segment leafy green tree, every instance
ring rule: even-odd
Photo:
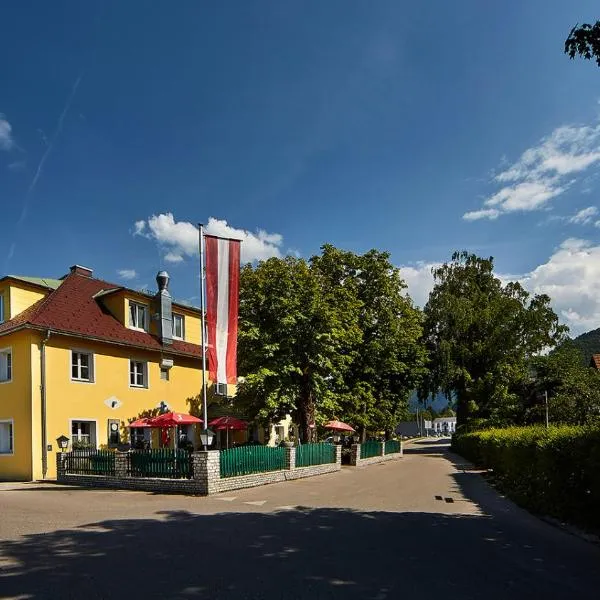
[[[481,418],[500,423],[513,421],[521,410],[520,384],[527,378],[527,360],[547,347],[552,347],[562,340],[566,332],[566,327],[559,325],[557,316],[551,308],[549,296],[543,295],[530,296],[518,283],[511,282],[505,285],[493,274],[493,258],[484,259],[467,252],[455,252],[451,261],[433,270],[435,284],[425,308],[425,342],[430,355],[430,373],[421,392],[421,397],[441,390],[449,397],[456,397],[457,425],[465,424],[470,418]]]
[[[345,292],[348,298],[355,298],[353,305],[358,311],[357,319],[362,339],[359,350],[353,353],[351,362],[337,391],[338,405],[338,414],[356,427],[364,438],[368,430],[373,432],[384,431],[390,436],[396,424],[408,413],[408,397],[418,384],[425,371],[426,353],[421,343],[422,329],[422,313],[412,303],[406,292],[406,286],[398,269],[391,264],[389,253],[371,250],[362,255],[340,250],[330,245],[324,245],[321,255],[313,258],[312,263],[330,287]]]
[[[548,355],[537,357],[532,360],[535,376],[528,416],[531,421],[541,423],[544,419],[545,405],[544,394],[548,393],[548,405],[550,422],[555,423],[575,424],[582,425],[597,422],[600,416],[600,373],[595,369],[584,365],[581,352],[570,343],[564,343]]]
[[[456,415],[455,411],[449,406],[445,407],[439,411],[439,417],[452,417],[456,416]]]
[[[564,51],[572,60],[578,55],[588,60],[594,58],[600,67],[600,21],[596,21],[593,25],[589,24],[577,25],[573,27],[565,42],[565,47]]]
[[[352,360],[354,350],[362,338],[357,319],[357,300],[345,289],[331,288],[318,269],[303,259],[287,257],[282,259],[272,258],[255,266],[249,264],[242,267],[240,281],[239,339],[239,370],[244,379],[238,390],[239,401],[245,406],[249,415],[265,422],[278,420],[290,413],[298,424],[302,441],[311,441],[317,409],[325,415],[334,411],[335,401],[332,389],[340,383]]]

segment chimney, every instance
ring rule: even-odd
[[[93,274],[93,270],[89,268],[82,266],[78,265],[74,265],[70,267],[70,273],[73,274],[77,274],[85,277],[89,277],[91,278]]]
[[[158,332],[160,340],[163,345],[172,345],[172,299],[168,290],[169,276],[166,271],[160,271],[156,277],[158,287],[158,291],[155,297],[157,308]]]

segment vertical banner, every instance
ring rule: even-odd
[[[240,240],[225,239],[205,234],[206,264],[206,317],[208,333],[208,346],[207,353],[210,379],[215,383],[237,384],[237,338],[240,264]]]

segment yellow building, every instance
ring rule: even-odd
[[[69,437],[70,446],[114,447],[130,440],[129,422],[158,408],[188,413],[190,408],[185,399],[198,395],[201,385],[201,316],[199,310],[172,301],[168,289],[168,275],[162,271],[157,278],[159,289],[155,295],[145,294],[94,278],[91,269],[74,266],[66,277],[56,280],[8,276],[0,279],[0,480],[28,480],[54,477],[58,436]],[[134,436],[148,438],[148,429],[132,430]]]

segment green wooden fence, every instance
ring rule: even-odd
[[[220,473],[221,477],[230,477],[263,472],[282,470],[286,468],[286,449],[282,447],[252,446],[244,446],[225,450],[220,451]]]
[[[396,440],[387,440],[385,443],[385,454],[399,453],[401,449],[401,445],[400,441]]]
[[[317,443],[313,444],[305,444],[301,445],[296,448],[296,467],[304,467],[314,465],[327,464],[336,462],[336,450],[334,444],[324,443]]]
[[[106,450],[97,450],[93,449],[80,449],[67,453],[65,459],[65,473],[70,474],[95,475],[115,475],[115,455],[114,451]]]
[[[363,459],[369,458],[377,456],[381,456],[382,452],[382,443],[375,441],[367,441],[369,442],[362,443],[360,447],[360,458]]]
[[[139,450],[135,450],[128,453],[128,471],[131,476],[136,477],[150,477],[180,479],[192,477],[192,463],[191,454],[188,450],[180,449],[177,450],[166,448],[161,449]]]

